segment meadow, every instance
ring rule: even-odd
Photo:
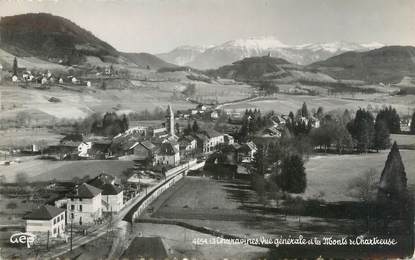
[[[387,94],[383,94],[377,93],[377,94],[353,96],[344,95],[332,96],[316,96],[300,95],[278,94],[273,97],[261,99],[257,99],[250,101],[245,101],[224,105],[223,109],[228,110],[243,111],[246,109],[259,109],[262,111],[269,111],[273,110],[278,113],[288,114],[291,111],[296,112],[305,101],[309,109],[316,109],[321,106],[327,112],[337,110],[343,111],[348,108],[351,111],[355,111],[360,108],[370,108],[375,110],[380,109],[384,106],[393,106],[401,114],[407,114],[415,109],[415,101],[413,96],[401,97],[391,96]]]
[[[0,168],[0,175],[4,176],[6,182],[14,182],[17,174],[20,172],[26,173],[30,182],[58,180],[71,180],[75,177],[81,178],[89,175],[92,178],[104,172],[116,176],[121,176],[123,170],[133,167],[134,163],[131,161],[107,160],[92,160],[70,161],[53,161],[36,159],[36,157],[21,157],[21,163],[14,163],[9,166],[1,165]]]
[[[348,186],[350,181],[359,176],[363,175],[365,171],[374,168],[377,173],[377,179],[379,179],[389,152],[388,150],[377,153],[355,155],[318,155],[310,157],[305,165],[307,177],[307,187],[303,197],[315,197],[322,193],[323,195],[321,198],[328,202],[341,201],[347,201],[358,200],[351,193]],[[401,155],[405,168],[408,181],[408,187],[412,190],[415,186],[415,150],[400,150]]]

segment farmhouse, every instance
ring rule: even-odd
[[[206,150],[207,153],[212,152],[216,149],[219,144],[225,143],[224,139],[224,135],[212,129],[209,129],[204,131],[207,137],[208,137],[208,141],[207,145]]]
[[[243,144],[238,150],[238,162],[250,162],[253,160],[254,156],[254,155],[257,151],[257,149],[256,145],[252,142],[250,142]]]
[[[50,237],[58,237],[64,234],[65,230],[65,209],[59,208],[52,206],[48,205],[44,205],[30,213],[24,217],[26,224],[26,231],[34,234],[48,235],[48,232]]]
[[[84,183],[76,187],[72,192],[67,195],[68,199],[67,204],[67,211],[69,215],[68,219],[74,222],[73,223],[81,225],[85,223],[89,224],[93,223],[102,217],[102,190],[88,184]]]
[[[147,161],[152,159],[157,148],[154,144],[147,140],[146,141],[138,142],[137,142],[130,148],[135,160],[143,161]]]
[[[102,173],[96,177],[86,183],[90,185],[102,190],[101,196],[102,198],[102,212],[117,212],[121,210],[123,206],[123,191],[116,183],[116,178],[108,174]]]
[[[78,145],[77,150],[78,148],[78,156],[86,158],[87,157],[89,157],[88,151],[92,148],[92,142],[82,142]]]
[[[177,166],[180,162],[180,158],[179,145],[177,142],[165,140],[166,141],[162,142],[155,154],[155,163],[157,164],[166,165]]]

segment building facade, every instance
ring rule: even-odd
[[[36,235],[49,235],[49,237],[61,237],[65,232],[66,223],[65,214],[65,209],[55,207],[48,205],[43,205],[38,209],[30,213],[24,217],[26,224],[26,232],[32,233]]]

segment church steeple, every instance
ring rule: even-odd
[[[175,136],[175,129],[174,118],[174,114],[171,106],[169,104],[166,113],[166,125],[167,131],[168,131],[170,136]]]

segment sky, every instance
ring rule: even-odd
[[[343,41],[361,43],[378,42],[386,44],[415,45],[415,0],[117,0],[0,0],[0,16],[6,16],[34,12],[45,12],[65,17],[71,20],[121,51],[159,53],[168,51],[182,45],[216,45],[230,40],[243,38],[271,36],[288,45],[322,42]]]

